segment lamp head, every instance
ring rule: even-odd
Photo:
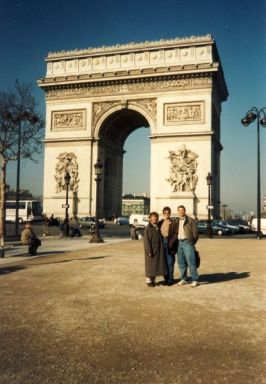
[[[206,178],[207,184],[209,186],[213,185],[212,184],[212,176],[210,172],[209,172]]]
[[[69,186],[71,177],[68,171],[69,170],[67,170],[64,177],[65,182],[66,186]]]
[[[251,111],[246,114],[246,118],[248,119],[250,123],[254,121],[255,121],[256,117],[257,119],[257,114],[255,114],[255,113]]]
[[[266,117],[262,118],[260,121],[260,125],[265,128],[266,126]]]
[[[102,164],[98,158],[97,161],[94,165],[95,173],[96,176],[101,176],[102,172],[103,165]]]
[[[245,117],[241,119],[241,121],[242,125],[246,127],[249,126],[250,122],[247,118],[248,117]]]

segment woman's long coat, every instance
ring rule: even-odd
[[[147,277],[164,276],[166,273],[166,269],[164,253],[162,238],[160,233],[158,229],[153,226],[152,224],[148,224],[144,231],[144,240],[145,262],[145,276]]]

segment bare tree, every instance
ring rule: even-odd
[[[0,91],[0,161],[1,169],[0,196],[1,200],[0,211],[0,232],[1,242],[0,246],[3,256],[5,228],[5,207],[6,185],[6,175],[7,165],[10,160],[20,161],[21,158],[27,158],[33,161],[37,162],[35,155],[41,152],[41,148],[43,133],[44,122],[42,117],[39,113],[36,98],[33,92],[32,85],[22,84],[16,81],[14,87],[5,91]]]

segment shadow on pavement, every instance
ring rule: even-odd
[[[42,252],[37,252],[36,256],[44,256],[48,255],[59,254],[69,252],[67,251],[46,251]]]
[[[5,275],[11,273],[16,272],[20,270],[25,269],[25,267],[21,266],[11,266],[7,267],[0,267],[0,275]]]
[[[80,259],[76,258],[68,259],[58,261],[50,262],[41,262],[37,264],[38,263],[30,264],[28,262],[27,266],[32,265],[36,266],[37,265],[48,265],[60,263],[65,263],[75,261],[92,260],[102,259],[110,256],[94,256],[96,257],[78,258]]]
[[[207,284],[224,282],[227,281],[241,279],[250,277],[250,273],[248,272],[239,272],[241,273],[235,272],[229,272],[227,273],[222,273],[206,274],[200,275],[200,283],[202,284],[207,283]]]

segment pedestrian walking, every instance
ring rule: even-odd
[[[130,233],[132,241],[133,240],[138,240],[138,234],[139,236],[138,227],[138,220],[136,219],[134,219],[134,221],[130,228]]]

